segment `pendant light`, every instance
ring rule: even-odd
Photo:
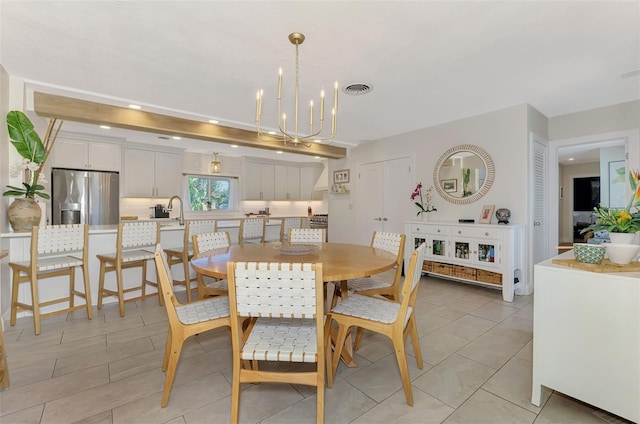
[[[211,173],[214,174],[220,174],[221,172],[221,163],[218,159],[218,153],[214,153],[214,159],[211,163],[210,168]]]

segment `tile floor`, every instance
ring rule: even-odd
[[[347,368],[341,363],[333,389],[326,389],[326,423],[599,423],[621,423],[625,421],[558,393],[546,392],[542,408],[531,405],[532,333],[532,296],[517,297],[513,303],[503,302],[499,291],[435,278],[423,277],[416,306],[420,342],[425,362],[423,369],[418,369],[408,339],[409,369],[413,385],[414,407],[407,406],[391,343],[382,337],[368,334],[356,356],[359,368]],[[165,311],[154,298],[127,304],[125,318],[120,318],[116,304],[109,304],[89,322],[81,311],[44,320],[40,337],[34,335],[31,318],[21,318],[15,327],[7,327],[5,333],[12,388],[0,393],[0,419],[1,423],[229,423],[231,367],[231,346],[225,329],[195,336],[185,344],[168,407],[159,408],[164,378],[161,370],[162,356],[168,324]],[[241,423],[315,423],[315,388],[302,386],[261,384],[244,386],[241,401]]]

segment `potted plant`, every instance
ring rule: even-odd
[[[423,198],[422,189],[422,184],[418,183],[411,195],[411,199],[414,203],[419,209],[416,216],[424,217],[423,213],[424,214],[432,212],[437,211],[436,207],[432,205],[433,197],[433,186],[431,186],[425,190],[425,194]],[[420,201],[415,200],[419,197]]]
[[[8,219],[14,231],[19,232],[30,231],[32,227],[40,222],[41,210],[35,200],[36,196],[46,199],[51,197],[43,191],[45,187],[41,184],[47,182],[45,176],[41,174],[45,163],[53,147],[62,125],[62,120],[54,133],[56,118],[51,118],[43,142],[36,132],[32,123],[22,111],[10,111],[7,115],[7,125],[10,141],[22,157],[21,161],[11,166],[10,175],[13,179],[23,175],[26,182],[22,181],[22,187],[7,185],[7,190],[2,195],[7,196],[16,196],[16,200],[8,208]]]
[[[618,243],[625,242],[617,238],[617,234],[625,234],[626,242],[630,243],[633,239],[636,232],[640,231],[640,174],[638,170],[629,171],[629,181],[632,193],[631,198],[626,208],[622,209],[607,208],[602,206],[594,208],[593,215],[596,219],[595,223],[581,230],[581,233],[591,231],[595,231],[605,230],[609,233],[612,243]]]

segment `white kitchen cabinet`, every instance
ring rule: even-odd
[[[128,197],[168,197],[181,194],[181,172],[182,162],[180,153],[164,152],[157,152],[149,150],[132,148],[125,148],[124,153],[124,195]]]
[[[245,200],[274,200],[275,196],[275,166],[272,164],[247,161],[245,165]]]
[[[427,258],[423,265],[423,271],[437,276],[501,289],[505,301],[513,302],[516,280],[523,285],[524,253],[524,229],[523,225],[459,224],[443,222],[432,222],[410,221],[405,223],[406,244],[405,249],[405,263],[408,265],[412,251],[423,242],[427,242]]]
[[[99,171],[114,171],[119,172],[121,168],[121,146],[116,143],[108,143],[83,140],[63,139],[58,139],[55,144],[52,152],[54,157],[54,166],[60,168],[85,169]]]
[[[318,166],[307,166],[300,168],[300,200],[322,200],[322,192],[313,190],[315,184],[322,172],[322,167]]]
[[[300,200],[300,167],[279,165],[275,165],[274,170],[274,200]]]

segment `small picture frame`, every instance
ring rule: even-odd
[[[350,173],[349,169],[345,169],[341,170],[337,170],[333,172],[333,183],[336,184],[340,184],[349,183],[350,181]]]
[[[447,179],[441,181],[442,187],[445,192],[456,192],[457,190],[457,179]]]
[[[484,207],[483,205],[481,216],[480,215],[479,223],[490,224],[493,216],[494,208],[495,210],[495,205],[485,205]]]

